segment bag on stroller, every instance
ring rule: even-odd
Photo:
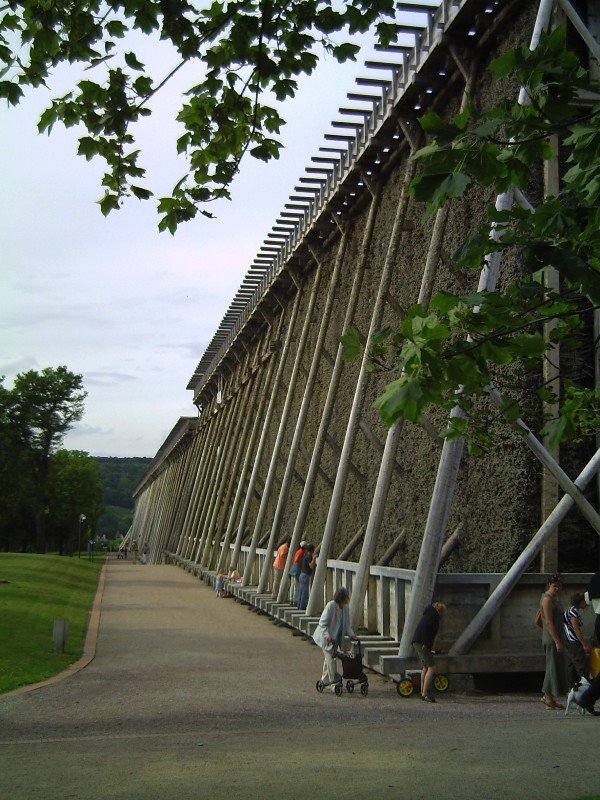
[[[342,662],[343,674],[343,679],[358,680],[364,680],[365,678],[363,671],[362,660],[362,652],[359,642],[355,652],[345,653],[341,651],[338,651],[338,656]]]

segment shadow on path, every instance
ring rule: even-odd
[[[368,696],[317,694],[314,687],[322,666],[320,650],[230,599],[218,599],[209,587],[174,566],[145,566],[114,560],[108,569],[95,659],[86,669],[58,684],[0,700],[0,796],[11,800],[116,799],[261,798],[386,798],[549,798],[571,798],[592,793],[600,785],[597,755],[598,719],[546,711],[536,698],[511,694],[500,697],[445,695],[434,705],[399,698],[392,683],[372,674]],[[572,754],[577,753],[577,768],[572,768]]]

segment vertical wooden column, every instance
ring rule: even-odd
[[[284,572],[280,585],[277,601],[283,603],[289,584],[288,573],[294,553],[298,547],[303,535],[329,427],[332,418],[344,364],[343,349],[341,343],[337,349],[336,357],[329,383],[328,391],[312,453],[292,535],[292,539]],[[363,279],[382,193],[382,184],[378,182],[372,186],[372,197],[358,260],[355,266],[352,288],[346,309],[343,325],[344,331],[352,324],[360,298]]]
[[[269,332],[265,342],[265,352],[260,360],[265,374],[261,387],[260,373],[257,378],[252,404],[247,415],[238,453],[232,469],[232,479],[224,505],[217,536],[223,539],[216,567],[217,572],[223,572],[232,561],[230,546],[242,503],[246,495],[245,491],[246,481],[254,455],[256,444],[263,420],[277,363],[276,351],[269,352],[269,347],[275,344],[273,336],[277,339],[281,333],[285,315],[281,313],[276,333],[273,333],[273,326],[269,323],[268,330]],[[238,530],[238,538],[241,546],[243,531]],[[234,563],[237,567],[239,552]],[[233,476],[237,478],[237,486],[235,486]],[[232,496],[234,502],[230,507]],[[264,366],[266,360],[268,365]]]
[[[183,544],[180,555],[186,559],[190,558],[193,546],[193,523],[204,487],[204,479],[210,463],[210,456],[215,443],[215,433],[218,423],[218,416],[215,410],[216,400],[214,396],[203,410],[201,419],[204,419],[203,438],[197,472],[195,476],[192,495],[182,526],[182,536]]]
[[[189,478],[190,466],[193,450],[193,442],[188,434],[183,441],[178,444],[177,453],[176,475],[167,519],[157,553],[151,553],[151,558],[153,562],[160,557],[165,550],[171,552],[176,541],[177,533],[177,521],[180,515],[180,510],[185,503],[188,496],[187,489]]]
[[[283,478],[271,527],[270,535],[267,546],[267,554],[259,580],[257,593],[262,593],[266,590],[268,578],[271,570],[271,558],[275,545],[281,534],[281,525],[293,477],[302,434],[307,415],[310,408],[327,331],[329,324],[344,259],[347,241],[347,229],[343,228],[330,280],[325,303],[319,314],[321,320],[316,341],[314,345],[312,358],[289,450]]]
[[[596,308],[593,313],[593,338],[594,376],[596,389],[600,388],[600,309]],[[594,37],[596,41],[600,41],[600,8],[596,0],[587,0],[587,10],[588,26],[591,33]],[[590,52],[589,63],[590,76],[597,81],[600,80],[600,58]],[[596,477],[596,490],[597,504],[600,505],[600,470]],[[600,450],[600,428],[596,436],[596,447]],[[600,566],[598,563],[596,567]]]
[[[313,323],[313,315],[319,291],[322,271],[322,264],[318,263],[313,278],[307,306],[298,341],[278,427],[260,503],[255,523],[249,551],[247,555],[242,584],[245,586],[249,584],[255,560],[257,546],[262,534],[262,528],[265,520],[267,508],[269,504],[285,433],[288,425],[292,404],[296,397],[296,386],[298,379],[310,328]],[[298,280],[297,285],[298,295],[303,291],[306,281],[302,285]]]
[[[164,495],[166,479],[165,470],[161,469],[152,485],[152,497],[150,513],[147,521],[138,538],[138,545],[142,542],[152,539],[158,527],[161,514],[161,501]]]
[[[211,489],[210,479],[218,453],[225,419],[224,408],[217,403],[216,393],[211,402],[211,413],[214,424],[212,428],[201,473],[198,480],[199,485],[196,502],[188,523],[188,537],[189,541],[187,558],[193,561],[198,547],[201,534],[200,522],[205,509],[206,498]]]
[[[235,456],[239,452],[241,432],[248,415],[248,409],[254,386],[253,376],[251,374],[246,381],[239,386],[238,393],[240,397],[239,402],[234,411],[231,430],[228,434],[227,448],[222,459],[222,466],[218,475],[214,492],[211,513],[208,521],[206,539],[200,563],[205,566],[210,566],[213,547],[218,547],[218,541],[215,537],[216,522],[227,485],[231,483],[231,466]],[[243,368],[244,372],[249,368],[249,357],[247,354]],[[213,537],[215,541],[213,546]]]
[[[262,425],[259,441],[255,455],[252,471],[249,479],[244,503],[238,525],[238,529],[233,553],[230,562],[237,566],[239,559],[245,529],[248,519],[252,497],[261,465],[270,426],[277,402],[277,397],[282,380],[285,366],[294,336],[301,300],[301,293],[297,291],[294,300],[284,343],[278,363]]]
[[[185,475],[185,483],[182,488],[182,494],[174,521],[171,547],[173,551],[179,554],[181,549],[183,521],[190,505],[194,486],[194,479],[197,473],[201,455],[201,451],[202,437],[197,429],[193,435],[190,444],[190,453]]]
[[[213,453],[209,470],[205,479],[205,489],[195,526],[197,532],[196,543],[192,559],[196,563],[201,563],[201,557],[207,536],[207,528],[213,504],[215,489],[218,483],[224,460],[231,443],[230,438],[230,432],[235,421],[236,411],[240,398],[240,394],[232,391],[233,379],[233,371],[229,371],[226,386],[220,373],[218,377],[219,389],[217,397],[220,398],[219,411],[221,418],[217,436],[216,446]]]
[[[361,416],[363,403],[367,389],[369,373],[367,368],[371,355],[373,334],[380,327],[386,300],[389,290],[409,202],[408,187],[415,172],[415,161],[408,161],[404,175],[389,244],[371,317],[371,321],[362,359],[339,463],[319,555],[310,593],[306,614],[311,617],[320,612],[323,601],[323,591],[327,567],[327,563],[335,537],[353,450]]]
[[[211,523],[216,503],[220,499],[219,492],[223,474],[228,462],[229,456],[236,443],[232,437],[238,421],[238,411],[247,396],[246,387],[234,392],[226,398],[224,410],[225,417],[222,427],[219,446],[214,459],[213,470],[207,481],[210,489],[206,496],[202,517],[198,525],[201,534],[194,560],[198,563],[204,565],[209,546],[210,538],[212,534]]]
[[[211,437],[211,432],[214,422],[209,406],[203,406],[200,414],[196,436],[196,443],[197,453],[193,467],[193,473],[191,477],[189,499],[181,519],[179,542],[176,553],[180,557],[187,558],[190,545],[189,531],[190,532],[189,524],[193,510],[195,506],[200,488],[199,478],[205,465],[207,451]]]
[[[365,595],[368,589],[370,569],[372,565],[392,478],[398,446],[404,427],[401,421],[394,424],[388,431],[377,480],[362,548],[350,603],[350,617],[352,625],[358,625],[362,615]],[[427,309],[430,300],[442,248],[443,238],[448,213],[446,207],[437,212],[432,232],[429,249],[417,302]]]
[[[174,506],[175,493],[181,467],[180,461],[174,453],[170,453],[168,457],[163,471],[164,481],[163,491],[160,502],[156,524],[151,536],[146,539],[151,549],[152,559],[162,550],[162,543],[167,535],[172,513]]]
[[[407,657],[411,651],[411,638],[425,606],[431,601],[435,585],[440,555],[448,520],[464,445],[464,439],[444,440],[444,442],[416,570],[399,650],[400,657]],[[497,251],[487,258],[480,276],[478,291],[486,290],[493,291],[496,286],[501,260],[501,251]],[[553,0],[541,0],[529,49],[535,49],[542,33],[548,27],[553,7]],[[513,202],[513,188],[497,197],[496,208],[501,211],[509,209]],[[491,236],[497,241],[501,241],[503,229],[494,225]],[[457,406],[451,413],[451,417],[464,417],[462,410]],[[523,105],[527,103],[526,93],[521,89],[518,102]]]
[[[401,439],[404,426],[401,422],[397,422],[388,431],[373,498],[350,603],[350,617],[352,625],[357,626],[362,613],[364,598],[368,589],[370,569],[373,561],[392,478],[398,445]],[[437,211],[433,226],[417,302],[426,310],[429,304],[442,253],[444,236],[448,215],[448,204]],[[477,72],[475,63],[467,74],[455,53],[456,60],[465,78],[465,84],[461,104],[462,111],[471,98]]]
[[[555,401],[542,403],[545,417],[555,418],[559,415],[560,381],[560,348],[557,342],[551,343],[551,335],[556,326],[556,320],[544,323],[543,329],[544,341],[549,348],[543,361],[543,381],[555,395]],[[547,519],[559,500],[559,485],[548,469],[542,466],[541,483],[541,521]],[[552,136],[550,142],[557,155],[551,160],[544,162],[544,197],[556,195],[559,190],[559,136]],[[556,572],[558,568],[558,529],[547,539],[540,553],[540,572]],[[557,293],[561,290],[558,270],[551,269],[544,271],[544,285]],[[559,460],[559,447],[550,448],[548,437],[544,437],[543,444],[555,459]]]

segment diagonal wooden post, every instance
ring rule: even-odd
[[[424,609],[433,596],[442,545],[445,534],[465,440],[455,439],[444,442],[415,574],[400,643],[399,656],[406,657],[410,654],[412,636]],[[494,291],[497,282],[501,260],[501,251],[497,251],[486,258],[480,277],[478,291]],[[554,0],[542,0],[539,6],[530,45],[531,51],[536,48],[543,31],[547,29],[550,21]],[[497,197],[496,207],[498,211],[508,210],[512,205],[515,191],[511,188]],[[494,224],[491,235],[498,243],[502,237],[502,228]],[[525,91],[521,89],[518,102],[523,106],[528,100]],[[451,417],[464,417],[462,410],[457,406],[451,413]]]
[[[253,466],[246,491],[246,495],[239,522],[237,535],[231,559],[231,563],[237,567],[241,551],[242,541],[248,518],[254,490],[267,440],[269,430],[277,401],[277,397],[282,380],[285,366],[294,336],[301,302],[301,292],[297,291],[292,308],[287,329],[284,343],[277,366],[276,372],[264,417],[261,421],[262,425],[259,441],[255,455]]]
[[[371,354],[373,333],[380,327],[386,300],[389,290],[402,234],[409,202],[408,187],[414,175],[416,166],[414,161],[409,161],[403,179],[385,260],[375,301],[372,312],[369,330],[358,377],[331,500],[321,544],[321,549],[314,576],[306,612],[307,616],[313,616],[321,611],[324,585],[327,569],[327,560],[331,552],[335,537],[353,451],[369,377],[368,366]]]
[[[239,446],[241,429],[248,413],[248,407],[252,394],[252,380],[248,380],[244,385],[238,387],[238,392],[241,396],[239,402],[232,411],[232,422],[231,427],[227,434],[227,439],[224,443],[224,452],[215,478],[211,509],[207,518],[205,539],[202,554],[199,563],[204,566],[209,566],[213,549],[219,544],[213,540],[217,518],[227,484],[230,480],[231,465]],[[244,369],[249,365],[247,357]]]
[[[267,547],[267,554],[259,580],[258,593],[264,593],[271,570],[271,558],[275,543],[280,536],[283,517],[286,507],[290,488],[294,473],[299,448],[304,427],[311,405],[323,349],[341,273],[347,244],[347,227],[344,227],[336,255],[324,306],[320,312],[320,325],[313,351],[311,363],[289,450],[284,474],[271,527],[271,531]]]
[[[339,344],[329,383],[328,391],[312,453],[299,506],[296,516],[289,552],[277,599],[281,604],[287,596],[289,581],[288,573],[295,553],[304,534],[307,519],[317,477],[322,472],[320,464],[335,404],[344,364],[343,355],[343,346]],[[379,210],[382,193],[382,184],[378,182],[372,186],[372,198],[357,263],[354,268],[353,283],[344,318],[342,333],[352,324],[360,298],[363,279],[377,215]]]
[[[533,560],[539,553],[544,544],[574,504],[573,498],[568,495],[564,495],[555,508],[508,571],[480,610],[450,649],[449,655],[462,655],[467,653],[489,623]],[[584,489],[598,473],[600,469],[600,448],[574,482],[580,490]]]
[[[227,489],[221,507],[218,512],[216,527],[214,536],[215,546],[212,556],[206,563],[207,567],[217,566],[221,561],[222,548],[229,547],[229,540],[225,546],[224,537],[228,517],[231,507],[232,499],[236,490],[236,477],[239,481],[238,475],[243,458],[247,450],[250,430],[257,417],[260,403],[263,373],[257,371],[249,381],[251,387],[249,404],[243,417],[243,424],[238,439],[238,445],[233,462],[227,472]],[[266,376],[270,374],[269,370],[265,369]]]
[[[396,461],[396,453],[404,427],[401,422],[397,422],[388,431],[379,471],[360,557],[358,569],[354,579],[349,609],[351,624],[356,628],[363,612],[364,600],[368,587],[370,570],[373,560]],[[443,244],[443,238],[448,215],[447,206],[437,212],[432,232],[429,249],[417,302],[421,303],[424,308],[428,308]]]
[[[322,270],[322,263],[318,262],[314,275],[307,305],[290,376],[287,385],[286,394],[272,451],[260,505],[255,522],[253,534],[246,560],[242,583],[246,587],[250,581],[256,555],[257,544],[263,527],[280,456],[285,434],[296,394],[296,386],[300,373],[300,368],[313,319],[314,310],[319,293]],[[267,573],[263,570],[262,584],[265,585]],[[303,288],[302,284],[298,283],[297,286],[299,295]],[[268,559],[264,562],[269,566]]]
[[[216,567],[216,572],[222,572],[233,562],[237,568],[237,560],[239,556],[239,549],[234,561],[230,551],[230,545],[236,525],[241,505],[246,495],[246,479],[248,475],[254,454],[255,445],[264,419],[263,414],[266,407],[271,389],[271,384],[277,362],[276,355],[272,353],[267,367],[262,385],[257,384],[257,392],[256,404],[248,415],[247,424],[242,435],[242,444],[232,471],[232,479],[230,491],[226,500],[221,525],[226,527],[219,556]],[[243,530],[239,527],[236,540],[240,549],[243,537]],[[233,476],[238,477],[233,502],[229,510],[234,485]],[[280,333],[284,315],[282,313],[278,333]],[[241,469],[239,465],[243,456]],[[249,435],[248,431],[252,425]]]

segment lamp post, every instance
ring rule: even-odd
[[[80,514],[78,518],[78,558],[82,557],[81,556],[81,534],[82,522],[85,521],[86,517],[84,514]]]

